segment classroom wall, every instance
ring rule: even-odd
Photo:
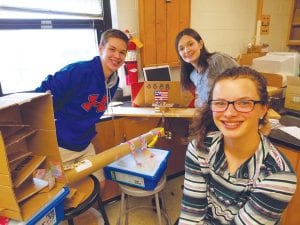
[[[205,44],[209,51],[221,51],[231,55],[236,58],[241,52],[245,51],[248,43],[254,41],[256,25],[256,17],[257,1],[250,0],[192,0],[191,19],[191,26],[200,32]]]
[[[264,0],[263,9],[263,14],[269,15],[271,16],[270,29],[269,34],[265,35],[261,35],[261,42],[263,43],[267,43],[271,46],[270,47],[269,51],[289,51],[289,49],[286,45],[288,33],[290,15],[292,7],[292,0]]]
[[[247,43],[255,43],[257,6],[257,0],[191,0],[191,27],[199,31],[205,42],[209,50],[214,51],[220,51],[225,52],[235,57],[246,51]],[[288,51],[286,44],[290,11],[292,0],[263,0],[263,14],[267,14],[271,16],[270,31],[268,35],[261,35],[261,43],[269,43],[271,51]],[[111,0],[113,23],[113,27],[121,29],[128,29],[135,32],[138,37],[138,0]]]
[[[241,54],[246,52],[249,43],[255,43],[257,7],[258,0],[191,0],[191,27],[197,30],[201,35],[204,40],[205,44],[209,51],[219,51],[224,52],[236,58]],[[271,16],[270,29],[269,34],[259,36],[262,43],[270,44],[269,51],[288,51],[286,44],[290,11],[292,0],[263,0],[263,7],[262,14],[267,14]],[[114,28],[124,29],[128,29],[138,37],[138,0],[111,0],[112,18],[112,24]],[[179,79],[179,68],[173,68],[172,71],[175,77],[175,81]],[[125,95],[131,94],[128,86]],[[139,76],[142,81],[141,71]]]

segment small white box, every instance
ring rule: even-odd
[[[298,76],[299,72],[299,55],[298,53],[288,52],[271,52],[264,56],[253,59],[253,61],[252,68],[260,72],[271,73],[286,75]]]

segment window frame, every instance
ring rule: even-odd
[[[110,4],[110,0],[102,0],[103,4],[103,19],[93,19],[95,18],[87,19],[25,19],[0,19],[0,30],[15,29],[82,29],[86,28],[89,29],[93,28],[96,29],[98,43],[99,43],[101,35],[105,30],[112,28],[111,9]]]
[[[102,18],[90,17],[91,18],[81,19],[76,18],[72,19],[69,18],[65,19],[17,19],[9,18],[6,19],[0,18],[0,30],[4,31],[7,30],[15,30],[22,29],[27,30],[38,29],[42,30],[45,29],[95,29],[97,41],[99,45],[101,35],[105,30],[113,28],[112,27],[111,8],[110,4],[110,0],[102,0],[103,8]],[[0,81],[0,96],[10,94],[8,93],[3,93],[3,89],[1,87],[1,79]],[[16,38],[21,39],[21,36]]]

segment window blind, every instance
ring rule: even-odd
[[[103,19],[103,4],[102,0],[33,0],[1,0],[0,7],[0,19],[58,19],[63,19],[67,18],[72,19]]]

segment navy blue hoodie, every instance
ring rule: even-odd
[[[66,66],[53,75],[48,75],[46,79],[42,82],[41,86],[36,89],[36,92],[45,92],[50,89],[53,99],[53,103],[57,137],[58,143],[59,146],[73,151],[80,151],[85,149],[90,143],[96,134],[96,129],[95,124],[100,121],[100,117],[104,114],[108,103],[117,90],[119,79],[116,73],[111,76],[110,81],[106,84],[103,70],[99,56],[98,56],[89,61],[83,61],[74,63]]]

